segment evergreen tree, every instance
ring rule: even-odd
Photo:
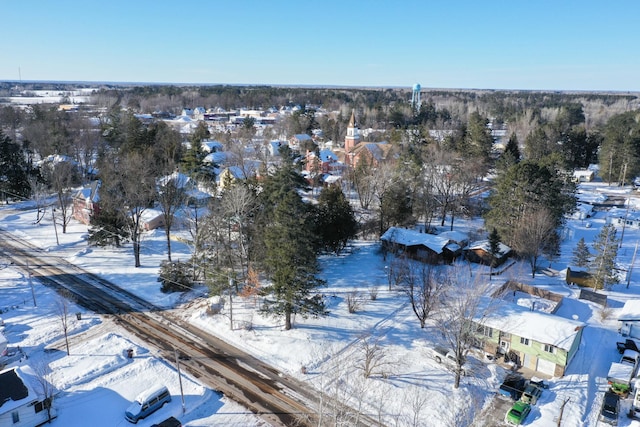
[[[489,251],[492,257],[490,267],[491,271],[495,265],[495,259],[501,255],[500,246],[500,237],[496,228],[494,227],[490,233],[488,237],[489,247]],[[491,278],[491,273],[490,276]]]
[[[91,218],[88,233],[88,240],[89,244],[97,246],[111,246],[120,247],[122,243],[128,241],[129,237],[129,231],[128,219],[122,213],[108,207],[103,202],[100,209]]]
[[[519,144],[516,133],[512,133],[505,147],[502,157],[510,156],[509,157],[514,164],[520,161],[521,155],[519,147]]]
[[[585,242],[584,237],[582,237],[578,242],[573,252],[573,259],[572,261],[575,266],[580,267],[588,267],[590,263],[591,254],[588,247]]]
[[[606,224],[601,230],[593,243],[593,247],[595,255],[590,265],[590,270],[594,279],[594,287],[597,289],[605,289],[614,284],[620,282],[616,273],[616,262],[618,247],[620,241],[616,236],[616,230],[615,226],[611,224]]]
[[[339,186],[330,186],[323,189],[320,194],[318,199],[317,214],[318,216],[317,227],[320,244],[324,249],[332,251],[337,255],[345,247],[349,239],[355,236],[357,229],[357,224],[352,207]]]
[[[553,228],[558,228],[563,222],[565,213],[571,212],[575,207],[574,185],[567,181],[555,166],[524,160],[514,165],[497,177],[495,187],[488,200],[490,208],[485,214],[485,220],[490,228],[496,228],[503,241],[509,246],[513,246],[516,232],[524,217],[543,208],[548,210],[553,220]]]
[[[31,188],[29,182],[29,166],[26,160],[26,156],[19,144],[14,142],[0,130],[0,196],[7,204],[9,199],[22,198],[28,198],[31,192]]]
[[[310,207],[306,205],[294,189],[286,192],[275,206],[271,220],[265,231],[265,267],[272,282],[271,286],[265,289],[270,298],[266,299],[264,307],[265,312],[275,316],[284,316],[286,331],[292,328],[292,315],[300,314],[304,317],[309,316],[327,315],[323,300],[317,295],[312,295],[313,291],[325,283],[314,276],[318,271]]]

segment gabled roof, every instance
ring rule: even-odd
[[[437,254],[441,254],[446,246],[450,243],[449,239],[444,238],[434,235],[396,227],[390,227],[379,239],[407,247],[416,246],[425,246]]]
[[[567,351],[571,349],[573,343],[580,330],[587,325],[581,322],[538,311],[532,311],[527,307],[505,302],[498,305],[495,310],[482,320],[483,325],[521,337],[530,339],[540,343],[552,345]]]
[[[6,414],[22,406],[37,400],[38,396],[35,392],[33,387],[35,383],[34,373],[29,366],[22,366],[6,369],[0,373],[0,414]]]
[[[482,241],[474,242],[469,245],[468,250],[476,250],[480,249],[490,254],[491,247],[490,249],[490,244],[488,240],[484,240]],[[499,249],[500,253],[495,255],[496,259],[506,255],[511,252],[511,248],[506,245],[502,243],[499,243]]]
[[[191,185],[191,178],[186,175],[176,171],[169,175],[164,176],[158,180],[158,186],[166,186],[169,182],[173,182],[177,188],[182,189],[186,189],[184,188]]]
[[[371,154],[372,158],[379,162],[383,161],[387,158],[388,154],[392,147],[387,142],[383,141],[384,142],[373,143],[375,142],[362,142],[355,146],[352,151],[355,155],[359,155],[362,151],[366,151]]]

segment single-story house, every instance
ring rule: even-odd
[[[56,417],[56,410],[50,407],[52,401],[41,392],[42,387],[36,375],[28,365],[6,369],[0,373],[0,426],[25,427],[35,427],[46,423],[49,419],[48,409],[50,409],[52,419]]]
[[[391,227],[380,237],[384,250],[399,256],[405,256],[414,259],[434,264],[445,262],[452,262],[460,253],[461,249],[459,245],[449,239],[435,235],[397,227]]]
[[[145,209],[142,213],[141,217],[140,226],[141,229],[147,231],[153,230],[163,226],[164,224],[164,215],[162,211],[157,209]]]
[[[579,349],[585,323],[534,310],[516,304],[501,302],[490,313],[476,323],[476,337],[480,348],[491,354],[508,355],[510,359],[520,366],[545,375],[558,377],[564,375],[569,364]]]
[[[72,196],[72,214],[73,218],[87,225],[90,224],[91,218],[93,215],[99,212],[99,190],[101,182],[98,180],[92,182],[89,186],[81,189]]]
[[[622,336],[640,339],[640,299],[633,299],[625,302],[625,303],[618,316],[618,321],[621,322],[620,333]]]
[[[490,244],[488,240],[471,243],[464,251],[465,258],[471,262],[487,265],[492,265],[496,267],[504,263],[511,254],[512,249],[503,243],[499,243],[499,253],[494,255],[491,254],[490,248]]]

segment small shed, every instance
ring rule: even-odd
[[[567,267],[566,272],[565,280],[567,284],[574,284],[583,287],[594,287],[594,279],[592,275],[588,272],[580,269],[576,267]]]

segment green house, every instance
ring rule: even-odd
[[[508,355],[510,359],[520,366],[548,376],[557,377],[563,376],[567,367],[577,352],[580,344],[585,323],[542,312],[536,311],[514,304],[505,302],[501,304],[487,316],[475,324],[477,337],[481,348],[490,354],[503,355]]]

